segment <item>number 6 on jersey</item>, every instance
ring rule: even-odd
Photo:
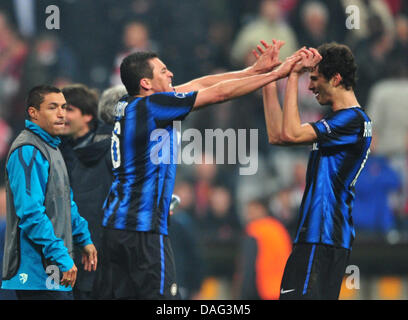
[[[121,163],[120,152],[120,141],[118,135],[122,134],[121,133],[121,125],[119,121],[116,121],[114,127],[111,143],[111,151],[113,168],[115,169],[119,167]]]

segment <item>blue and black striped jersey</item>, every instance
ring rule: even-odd
[[[177,132],[173,125],[173,121],[183,119],[193,108],[197,92],[184,93],[164,92],[138,98],[126,96],[119,101],[116,107],[116,116],[111,145],[114,179],[104,206],[103,226],[117,229],[137,231],[151,231],[167,235],[167,222],[171,197],[173,192],[176,174],[178,141],[177,140]]]
[[[350,249],[355,235],[351,213],[355,194],[354,189],[355,184],[368,156],[372,133],[371,126],[371,121],[364,111],[359,106],[333,112],[330,116],[311,124],[317,135],[317,141],[313,145],[308,164],[306,176],[306,185],[300,209],[300,214],[295,243],[321,243]]]

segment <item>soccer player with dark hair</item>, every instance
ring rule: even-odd
[[[306,176],[306,185],[300,209],[300,215],[292,253],[287,262],[281,285],[280,299],[338,299],[342,281],[355,234],[351,215],[354,197],[354,186],[368,156],[371,139],[371,120],[359,105],[353,90],[355,83],[356,67],[352,53],[347,46],[335,43],[321,45],[318,49],[301,49],[302,60],[296,64],[289,75],[284,100],[283,113],[278,100],[276,84],[270,84],[263,89],[265,114],[269,143],[279,145],[291,145],[308,144],[312,145]],[[326,117],[314,123],[301,123],[298,108],[298,79],[306,71],[310,71],[310,81],[309,88],[315,95],[319,104],[330,106],[332,112]]]
[[[283,43],[279,42],[274,46],[269,46],[254,65],[240,71],[202,77],[180,86],[172,87],[173,74],[155,54],[150,52],[137,52],[126,57],[120,66],[121,79],[127,90],[128,94],[121,99],[116,107],[116,118],[112,139],[112,155],[114,178],[110,192],[106,200],[103,225],[101,276],[98,282],[99,291],[102,299],[172,299],[179,298],[176,282],[172,249],[168,237],[168,219],[170,202],[174,186],[177,164],[172,155],[177,154],[177,144],[173,121],[182,120],[193,110],[198,110],[206,105],[218,103],[250,93],[273,81],[287,76],[293,66],[301,57],[295,56],[288,59],[276,69],[278,62],[279,50]],[[151,160],[159,154],[171,160],[157,163]],[[161,141],[156,132],[167,133]]]

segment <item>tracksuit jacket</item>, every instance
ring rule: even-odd
[[[2,288],[20,290],[48,290],[69,291],[73,288],[60,285],[56,275],[62,276],[62,272],[67,271],[73,267],[73,244],[83,247],[92,243],[87,221],[80,216],[76,205],[74,201],[65,164],[58,146],[60,142],[59,137],[52,136],[31,121],[26,120],[26,127],[14,141],[9,152],[6,167],[7,212],[7,221],[5,245],[3,264],[3,275]]]

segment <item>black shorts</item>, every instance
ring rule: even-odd
[[[104,228],[102,233],[101,258],[99,268],[101,268],[95,283],[95,292],[97,292],[96,299],[138,299],[155,300],[164,299],[168,300],[175,299],[180,299],[176,282],[175,266],[172,248],[168,236],[149,232],[137,232]]]
[[[292,252],[287,261],[281,285],[280,300],[295,299],[306,299],[329,300],[338,299],[342,282],[349,259],[350,250],[342,248],[321,244],[295,244]]]

